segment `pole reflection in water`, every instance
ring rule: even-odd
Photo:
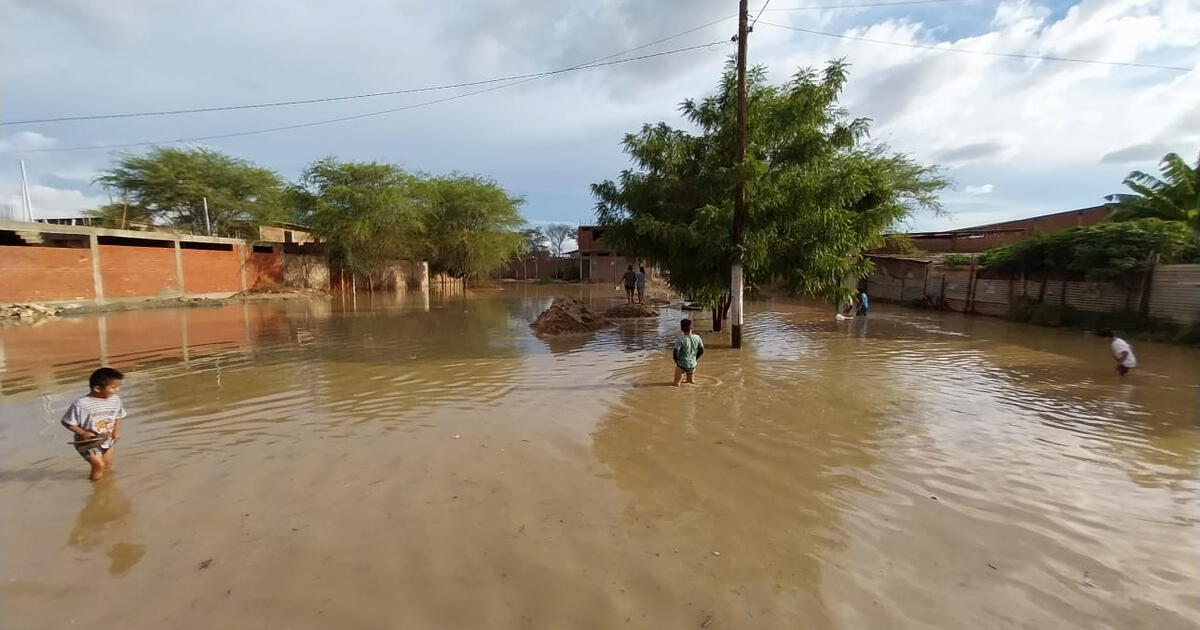
[[[1200,478],[1200,354],[1194,349],[1136,342],[1140,368],[1125,380],[1112,373],[1105,345],[1077,332],[1014,325],[998,320],[877,306],[867,318],[835,323],[828,307],[783,300],[748,304],[743,350],[730,351],[728,337],[707,333],[695,387],[673,388],[669,348],[683,311],[664,307],[660,319],[625,322],[586,336],[539,339],[528,326],[557,294],[576,295],[598,310],[624,300],[613,288],[521,285],[502,289],[338,297],[332,300],[106,314],[0,329],[0,500],[6,508],[0,546],[8,579],[0,587],[7,627],[216,627],[677,627],[964,628],[1191,628],[1200,625],[1197,592]],[[129,374],[121,393],[129,412],[113,476],[94,486],[57,422],[68,403],[84,392],[87,374],[104,360]]]

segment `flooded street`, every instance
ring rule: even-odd
[[[865,321],[835,322],[829,309],[788,301],[750,303],[743,351],[698,321],[707,346],[694,387],[672,388],[669,349],[681,312],[667,309],[659,321],[625,323],[586,337],[541,341],[527,327],[557,293],[584,298],[603,309],[620,297],[610,288],[519,286],[464,295],[359,296],[356,303],[282,303],[116,313],[0,328],[0,608],[4,628],[615,628],[1195,628],[1200,626],[1200,350],[1134,342],[1140,367],[1124,381],[1114,374],[1106,342],[1077,332],[1010,324],[997,319],[880,306]],[[58,420],[101,360],[128,373],[121,393],[129,414],[112,476],[93,485]]]

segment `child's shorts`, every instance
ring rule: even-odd
[[[677,367],[686,374],[690,375],[693,374],[696,368],[695,367],[689,368],[683,366],[677,363]]]
[[[102,447],[103,441],[75,445],[75,447],[80,456],[86,459],[92,456],[102,456],[110,450],[112,446],[106,447]]]
[[[1123,376],[1129,373],[1131,369],[1130,367],[1123,365],[1118,365],[1117,371]]]

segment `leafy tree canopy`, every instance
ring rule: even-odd
[[[881,234],[917,209],[940,209],[935,194],[948,184],[936,170],[889,150],[885,145],[868,142],[868,120],[851,118],[837,102],[846,80],[846,64],[834,61],[821,72],[803,68],[785,85],[769,85],[763,67],[748,72],[748,138],[744,169],[748,213],[741,255],[748,284],[762,284],[781,277],[793,293],[840,298],[844,279],[870,270],[860,252],[882,242]],[[605,229],[605,240],[626,255],[651,259],[667,270],[672,287],[710,305],[718,303],[729,288],[729,269],[739,254],[733,246],[731,230],[734,169],[735,76],[731,62],[715,94],[701,100],[683,101],[681,111],[695,133],[661,123],[644,125],[640,132],[626,135],[623,145],[636,167],[622,172],[618,180],[593,184],[599,222]]]
[[[1132,171],[1123,182],[1136,194],[1122,196],[1111,219],[1115,222],[1149,218],[1185,222],[1195,233],[1200,234],[1200,155],[1193,167],[1177,154],[1169,153],[1160,162],[1161,178],[1139,171]]]
[[[200,234],[208,234],[203,203],[207,199],[209,224],[215,236],[253,236],[243,233],[246,227],[268,221],[285,219],[287,214],[283,200],[283,183],[274,172],[210,149],[180,149],[156,147],[144,155],[124,154],[114,167],[102,173],[95,181],[123,200],[92,213],[117,225],[118,216],[176,228]]]
[[[424,241],[426,210],[418,197],[418,178],[391,164],[354,162],[344,163],[330,157],[311,164],[291,191],[297,220],[310,226],[316,236],[328,245],[331,257],[342,267],[357,274],[381,271],[398,260],[416,257],[427,248]]]
[[[1149,267],[1151,254],[1158,253],[1166,262],[1183,262],[1196,258],[1196,246],[1190,230],[1183,222],[1148,218],[1118,222],[1108,222],[1088,227],[1078,227],[1048,235],[1040,234],[1007,246],[993,249],[984,254],[982,262],[986,268],[1003,273],[1043,273],[1061,271],[1084,273],[1093,280],[1129,283]]]
[[[548,238],[541,228],[535,227],[530,227],[520,231],[522,239],[521,249],[519,253],[529,255],[549,251],[550,245]]]
[[[476,176],[456,175],[437,177],[411,174],[391,164],[340,162],[330,157],[311,164],[291,192],[297,220],[312,226],[315,235],[328,244],[332,257],[346,269],[360,274],[384,270],[399,259],[428,259],[432,272],[444,272],[456,277],[487,273],[503,265],[528,241],[519,230],[525,223],[517,209],[522,200],[510,196],[494,181]],[[537,245],[544,248],[545,238],[538,233]]]
[[[427,256],[433,272],[444,272],[455,277],[485,274],[501,267],[522,248],[523,238],[518,231],[525,222],[517,210],[524,200],[510,195],[493,180],[477,176],[455,174],[450,176],[429,178],[421,181],[419,196],[426,208],[427,242]]]

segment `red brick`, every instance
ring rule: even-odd
[[[248,258],[247,271],[247,288],[259,288],[284,285],[284,277],[281,251],[272,253],[251,253]]]
[[[0,302],[22,302],[59,301],[95,298],[91,254],[89,249],[24,246],[0,246]]]
[[[142,247],[118,245],[99,245],[103,290],[105,298],[148,297],[177,294],[178,290],[174,247]]]
[[[187,294],[229,293],[241,291],[241,266],[238,249],[229,251],[215,250],[201,250],[183,249],[181,252],[183,265],[184,287]]]

